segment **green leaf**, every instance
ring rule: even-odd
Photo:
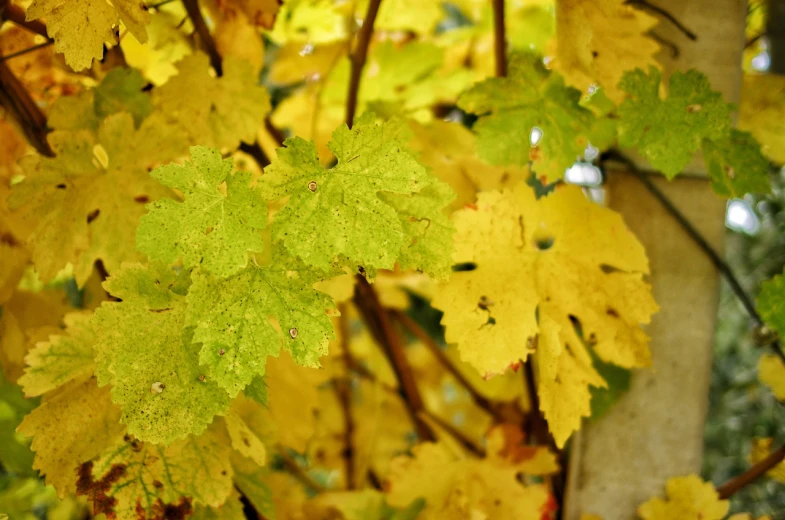
[[[454,225],[448,217],[445,210],[455,198],[455,194],[450,186],[446,183],[434,178],[422,191],[414,195],[385,194],[382,199],[397,209],[403,231],[407,237],[406,244],[402,250],[398,260],[400,268],[404,270],[413,269],[422,271],[437,279],[446,279],[451,272]]]
[[[141,90],[146,84],[145,80],[137,70],[128,68],[118,67],[110,70],[95,91],[94,103],[95,111],[100,119],[119,112],[127,112],[131,114],[137,127],[152,111],[152,99]]]
[[[112,449],[104,451],[100,456],[81,465],[79,469],[77,494],[87,496],[93,504],[93,514],[105,513],[111,519],[115,513],[118,520],[134,520],[140,518],[187,518],[201,505],[208,507],[220,507],[232,492],[232,467],[229,461],[231,451],[221,435],[214,426],[199,436],[190,436],[169,446],[163,446],[140,441],[129,435],[124,436]]]
[[[596,420],[605,415],[619,398],[629,389],[631,378],[631,371],[620,366],[605,362],[596,354],[592,348],[586,348],[591,356],[593,367],[607,383],[606,387],[590,386],[591,400],[591,420]]]
[[[704,139],[715,140],[727,136],[731,126],[730,114],[731,106],[723,100],[721,94],[712,90],[706,76],[694,70],[673,73],[670,78],[667,98],[661,98],[659,94],[661,74],[656,68],[651,67],[648,74],[639,69],[625,73],[618,87],[629,95],[619,107],[619,140],[622,147],[635,147],[656,169],[661,171],[670,179],[685,167],[700,148]]]
[[[261,376],[256,376],[248,385],[244,390],[245,396],[266,407],[268,398],[268,388],[265,379]]]
[[[15,431],[24,417],[38,405],[38,399],[26,399],[19,386],[7,380],[0,369],[0,462],[4,470],[8,473],[19,475],[33,476],[33,454],[23,436]]]
[[[230,402],[226,392],[214,381],[206,377],[198,362],[200,345],[191,343],[192,330],[185,328],[186,298],[171,291],[159,291],[156,277],[136,267],[130,266],[122,269],[110,278],[109,287],[115,286],[138,289],[120,293],[124,301],[105,303],[96,312],[92,322],[95,332],[96,374],[100,385],[112,384],[111,399],[122,407],[122,422],[128,425],[128,432],[144,441],[169,443],[191,434],[201,434],[216,415],[226,415]]]
[[[166,198],[147,205],[149,212],[141,218],[137,233],[137,247],[151,259],[171,264],[182,257],[185,267],[199,266],[219,277],[226,277],[238,272],[248,263],[248,251],[262,251],[263,242],[259,230],[265,227],[267,216],[266,206],[256,190],[250,187],[251,173],[241,171],[231,175],[232,160],[223,160],[217,151],[198,146],[190,148],[192,161],[182,165],[172,164],[157,168],[150,174],[166,186],[180,190],[186,199],[182,203]],[[221,188],[225,182],[225,194]]]
[[[338,165],[326,170],[319,163],[315,145],[300,138],[286,139],[285,148],[280,148],[276,159],[266,170],[259,187],[266,199],[273,200],[289,195],[288,203],[275,215],[272,226],[273,238],[282,242],[288,251],[302,259],[308,265],[326,269],[340,256],[346,257],[349,265],[360,265],[371,268],[392,268],[407,238],[395,208],[381,200],[379,193],[411,194],[421,190],[428,182],[427,172],[405,149],[403,144],[408,138],[403,121],[393,120],[379,125],[375,124],[373,114],[365,113],[350,130],[344,124],[335,131],[329,146],[338,159]]]
[[[223,280],[197,272],[194,276],[194,283],[188,295],[187,323],[194,326],[194,341],[203,343],[199,356],[200,363],[205,366],[211,380],[215,381],[233,397],[256,377],[263,375],[268,355],[277,356],[282,346],[287,349],[298,364],[313,367],[319,367],[319,357],[327,354],[329,341],[335,337],[329,314],[335,307],[329,296],[314,289],[312,284],[324,278],[322,274],[298,262],[279,258],[270,266],[262,267],[252,264],[236,275]]]
[[[748,193],[767,193],[771,190],[769,175],[769,161],[762,155],[760,145],[750,133],[738,130],[732,129],[729,136],[713,141],[704,139],[703,146],[703,154],[707,169],[712,182],[712,187],[716,193],[731,197],[738,197]]]
[[[581,94],[577,89],[566,86],[561,76],[547,71],[537,56],[520,54],[511,56],[508,77],[488,79],[474,86],[460,98],[459,105],[461,109],[481,116],[473,128],[478,136],[477,146],[479,156],[490,164],[524,166],[531,162],[533,171],[551,182],[562,178],[566,169],[582,156],[591,138],[594,116],[591,111],[579,105]],[[532,147],[531,136],[534,127],[541,131],[541,138]]]
[[[27,366],[25,373],[18,382],[23,388],[27,397],[42,395],[74,379],[92,374],[94,368],[92,344],[94,340],[93,332],[89,322],[89,315],[80,313],[72,313],[65,316],[66,331],[67,335],[49,337],[49,341],[38,343],[28,354],[25,359]]]
[[[774,330],[781,338],[785,338],[785,273],[775,276],[761,284],[761,290],[757,299],[758,311],[765,324]]]

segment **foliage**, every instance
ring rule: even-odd
[[[492,78],[495,31],[491,3],[478,0],[434,1],[384,0],[374,21],[376,0],[236,0],[153,4],[97,0],[33,0],[25,14],[34,24],[0,30],[0,85],[5,108],[0,123],[0,505],[14,518],[74,518],[102,514],[109,518],[312,518],[316,519],[553,518],[560,506],[564,451],[583,420],[604,414],[651,358],[645,328],[656,311],[646,253],[619,214],[593,201],[567,174],[574,166],[591,168],[601,153],[628,146],[672,179],[701,151],[714,191],[729,198],[768,190],[769,160],[777,161],[782,136],[776,121],[744,115],[744,108],[776,103],[754,90],[742,104],[743,131],[732,128],[731,107],[698,70],[674,72],[664,86],[654,56],[660,46],[650,32],[657,19],[620,0],[507,3],[507,74]],[[667,500],[653,498],[638,509],[641,518],[721,518],[729,508],[711,485],[692,475],[667,482]],[[763,286],[758,309],[768,327],[785,335],[780,276]],[[775,357],[761,357],[760,379],[782,398],[783,367]],[[36,56],[12,54],[34,43],[26,29],[44,30],[55,42]],[[771,446],[760,439],[750,459],[757,462]]]

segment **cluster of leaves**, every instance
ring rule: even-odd
[[[4,372],[37,406],[14,405],[7,436],[18,424],[20,467],[37,469],[62,497],[85,497],[93,513],[113,518],[243,518],[241,496],[264,517],[353,518],[548,518],[555,509],[550,477],[560,469],[548,438],[528,436],[509,417],[543,413],[556,447],[562,448],[609,385],[609,368],[624,371],[650,363],[646,325],[658,308],[644,277],[650,272],[644,249],[617,214],[587,199],[581,188],[563,183],[566,169],[616,145],[631,147],[672,177],[702,148],[716,192],[729,196],[767,188],[768,163],[753,137],[731,127],[730,109],[699,72],[674,73],[665,98],[660,96],[660,72],[652,66],[656,43],[644,35],[653,21],[620,1],[606,0],[594,8],[563,3],[568,29],[585,15],[593,33],[587,50],[558,39],[554,71],[541,58],[554,27],[553,8],[513,6],[508,17],[511,48],[508,77],[488,78],[491,30],[489,2],[465,0],[448,5],[391,0],[383,2],[358,95],[359,120],[342,125],[352,65],[345,53],[354,39],[354,17],[364,15],[368,2],[236,0],[212,7],[211,56],[192,51],[179,27],[183,9],[90,1],[67,3],[35,1],[27,17],[44,16],[56,48],[74,70],[93,67],[121,23],[130,33],[119,45],[129,64],[98,73],[99,82],[56,100],[46,111],[53,158],[14,147],[3,175],[0,253],[13,260],[0,266]],[[385,324],[361,326],[349,301],[355,286],[373,281],[382,306],[402,314],[413,292],[442,312],[450,370],[431,361],[421,341],[409,341],[405,354],[422,389],[423,408],[412,410],[396,364],[373,341]],[[65,280],[80,304],[61,302],[40,322],[25,315],[45,306],[36,300]],[[539,411],[515,371],[524,362],[533,368]],[[420,413],[436,441],[418,443],[408,416]],[[665,518],[681,506],[653,503],[641,508],[642,519]],[[614,41],[628,38],[637,51],[614,66]],[[472,128],[435,119],[445,113],[478,116]],[[602,27],[614,19],[633,20],[634,29],[618,35]],[[357,488],[357,475],[385,481],[384,491]],[[254,165],[236,152],[242,145],[256,156],[272,157],[270,164]],[[288,130],[292,137],[270,146],[270,125]],[[260,84],[265,42],[275,44]],[[692,480],[671,497],[700,491]],[[705,510],[719,518],[726,512],[712,502]],[[33,439],[31,460],[20,435]],[[538,195],[531,184],[552,184]],[[478,411],[477,401],[495,404]]]

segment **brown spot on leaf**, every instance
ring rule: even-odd
[[[163,488],[163,484],[159,481],[158,480],[154,480],[153,482],[153,486],[157,489],[159,490]]]
[[[92,211],[87,215],[87,222],[88,224],[95,220],[100,214],[100,209],[96,209]]]
[[[79,466],[78,471],[77,488],[76,495],[86,495],[88,500],[93,503],[93,515],[105,514],[107,519],[111,520],[116,518],[116,513],[114,509],[117,503],[117,499],[107,494],[115,483],[126,473],[126,465],[122,464],[116,464],[112,465],[108,472],[99,480],[94,480],[92,475],[93,465],[93,461],[88,461]]]
[[[138,203],[143,203],[141,204],[147,203],[150,201],[149,197],[146,195],[141,195],[134,197],[134,201]]]
[[[7,245],[11,247],[15,247],[19,246],[19,242],[16,239],[11,233],[7,232],[0,234],[0,243]]]
[[[606,313],[607,315],[615,318],[619,318],[620,315],[619,314],[615,309],[609,307],[606,311]]]
[[[177,504],[166,504],[160,499],[157,500],[152,509],[152,515],[149,520],[182,520],[192,515],[193,511],[192,500],[188,497],[180,497],[180,498]]]

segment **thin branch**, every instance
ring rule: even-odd
[[[271,164],[270,160],[264,152],[258,142],[254,142],[253,144],[249,144],[242,141],[238,149],[251,156],[259,166],[262,169]]]
[[[0,104],[5,108],[6,112],[17,124],[24,134],[29,143],[42,155],[51,157],[55,155],[46,138],[48,131],[46,117],[22,84],[5,63],[0,62]]]
[[[474,386],[452,362],[441,347],[410,317],[401,311],[395,310],[390,312],[394,318],[424,344],[445,369],[467,390],[475,404],[492,415],[496,416],[498,415],[492,402],[481,394]]]
[[[505,0],[492,0],[493,8],[494,38],[495,72],[497,77],[505,77],[507,74],[507,69],[506,50],[507,46],[505,20]]]
[[[269,116],[265,118],[265,128],[269,134],[273,137],[279,147],[283,146],[285,138],[282,132],[276,127],[272,123]]]
[[[219,77],[222,76],[222,59],[219,53],[199,8],[198,0],[183,0],[183,4],[189,17],[194,25],[194,28],[200,39],[202,45],[209,55],[211,64]]]
[[[778,464],[785,459],[785,444],[771,453],[764,459],[758,462],[749,468],[743,473],[720,485],[717,490],[721,499],[727,499],[735,493],[749,484],[753,482],[773,468]]]
[[[367,59],[368,50],[373,31],[373,27],[381,4],[381,0],[370,0],[369,6],[361,28],[358,34],[356,46],[350,57],[351,65],[351,70],[346,107],[346,125],[351,128],[354,121],[362,72]]]
[[[348,489],[356,489],[354,466],[354,459],[353,438],[355,430],[351,403],[351,385],[350,366],[353,360],[350,348],[350,333],[348,324],[346,304],[340,310],[341,314],[339,321],[342,355],[345,375],[336,382],[335,389],[343,413],[344,425],[344,453],[346,485]]]
[[[326,491],[326,488],[314,480],[297,462],[297,461],[286,452],[286,448],[280,447],[279,446],[278,453],[283,463],[284,468],[287,470],[303,484],[317,493],[321,493]]]
[[[50,40],[46,41],[46,42],[29,47],[4,56],[0,57],[0,62],[5,62],[13,58],[35,51],[48,46],[54,43],[54,40]]]
[[[671,53],[671,58],[676,59],[680,54],[680,49],[676,44],[669,40],[661,36],[657,33],[653,31],[649,31],[648,35],[652,39],[658,43],[664,46],[669,48]]]
[[[630,173],[635,176],[672,216],[712,262],[728,283],[734,293],[758,327],[764,327],[765,324],[758,312],[752,299],[743,288],[738,279],[730,267],[712,247],[705,238],[670,200],[648,177],[644,172],[637,168],[633,161],[619,152],[612,150],[603,155],[605,159],[613,160],[625,165]],[[785,363],[785,357],[780,342],[777,340],[769,344],[781,360]]]
[[[661,7],[652,4],[646,0],[627,0],[625,3],[629,5],[639,6],[644,9],[651,11],[661,16],[667,20],[692,41],[697,40],[697,35],[686,27],[668,11]]]
[[[421,419],[420,414],[425,408],[411,368],[403,350],[403,346],[392,325],[388,314],[381,304],[374,289],[362,275],[357,275],[356,280],[354,300],[366,324],[388,359],[400,384],[403,400],[414,423],[418,435],[422,441],[434,441],[435,437],[430,427]]]
[[[745,44],[745,49],[746,49],[752,46],[756,43],[764,36],[765,36],[765,32],[763,32],[747,40]]]
[[[25,28],[29,31],[42,36],[48,39],[48,34],[45,24],[39,20],[35,20],[27,21],[25,10],[20,6],[8,3],[3,12],[2,13],[2,18],[6,19],[21,27]]]
[[[453,425],[439,416],[427,410],[422,410],[422,415],[435,423],[461,444],[465,449],[478,457],[482,458],[485,457],[485,450],[481,447],[477,445],[465,434],[459,430]]]

